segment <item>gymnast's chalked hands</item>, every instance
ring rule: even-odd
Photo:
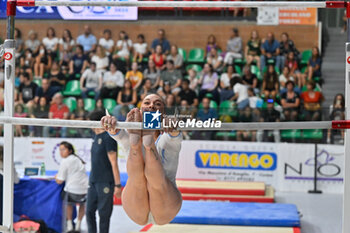
[[[102,117],[101,122],[102,128],[106,130],[109,134],[114,135],[118,133],[119,131],[120,130],[116,128],[117,122],[116,118],[108,113],[108,111],[106,108],[106,116]]]

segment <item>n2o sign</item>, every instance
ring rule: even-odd
[[[4,54],[4,59],[9,61],[10,60],[11,60],[13,56],[12,55],[10,52],[8,52]]]

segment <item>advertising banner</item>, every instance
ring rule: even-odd
[[[138,12],[137,7],[98,7],[94,6],[72,7],[61,6],[59,7],[41,6],[39,7],[17,7],[16,18],[21,19],[53,19],[76,20],[137,20],[138,16]],[[6,0],[0,0],[0,18],[6,18]],[[112,1],[138,1],[136,0],[109,0]],[[92,1],[99,1],[97,0],[89,0]],[[81,0],[74,0],[79,1]]]
[[[315,8],[288,8],[266,7],[258,7],[257,24],[260,25],[317,25],[317,9]]]

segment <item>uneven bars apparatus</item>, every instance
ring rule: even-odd
[[[299,7],[322,8],[346,8],[348,21],[348,42],[350,41],[350,4],[347,0],[341,1],[307,2],[302,1],[298,2],[239,2],[224,2],[220,1],[212,2],[202,2],[198,1],[194,2],[184,1],[175,2],[173,1],[135,2],[113,1],[65,1],[21,0],[7,0],[7,38],[4,43],[5,53],[5,103],[10,103],[5,105],[5,116],[0,119],[4,124],[4,178],[4,189],[10,192],[4,192],[3,207],[3,226],[0,226],[0,231],[13,233],[13,172],[12,168],[13,164],[13,139],[14,135],[13,128],[13,124],[19,124],[46,125],[53,120],[36,121],[26,122],[27,119],[17,119],[13,117],[14,89],[14,81],[15,61],[14,56],[15,52],[14,29],[16,10],[17,6],[33,7],[38,6],[100,6],[147,7],[238,7],[243,8],[266,7]],[[350,160],[345,158],[344,194],[343,223],[343,233],[349,233],[350,231],[350,214],[350,172],[345,171],[350,169]],[[293,126],[286,123],[256,123],[238,124],[226,125],[232,130],[241,128],[246,129],[249,124],[251,130],[262,129],[288,129]],[[303,129],[309,129],[308,125],[313,128],[349,128],[350,123],[345,121],[341,122],[309,122],[305,123],[297,122],[292,122],[293,125]],[[346,75],[346,99],[350,98],[350,60],[346,66],[347,70]],[[345,154],[350,154],[350,135],[345,137]],[[141,124],[137,125],[130,125],[135,123],[120,123],[119,127],[126,127],[130,129],[133,127],[140,128]],[[80,126],[89,128],[97,126],[100,127],[98,122],[85,122],[89,124]],[[346,101],[346,116],[350,116],[350,101]],[[350,59],[350,42],[346,46],[346,55]],[[71,123],[61,121],[57,123],[63,126],[71,127]],[[75,125],[77,128],[77,121],[73,121]]]

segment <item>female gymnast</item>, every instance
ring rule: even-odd
[[[182,198],[180,193],[176,186],[175,179],[178,163],[179,152],[181,148],[182,134],[180,131],[168,130],[161,132],[157,130],[128,130],[116,129],[116,117],[106,116],[101,119],[101,123],[104,129],[119,143],[129,152],[127,163],[128,182],[122,193],[122,201],[124,209],[130,218],[138,224],[144,225],[150,222],[160,225],[168,223],[174,218],[181,208],[182,202]],[[127,115],[126,122],[142,122],[142,113],[146,111],[154,112],[158,110],[163,114],[165,104],[162,98],[155,94],[150,94],[145,97],[141,105],[141,109],[135,108],[130,111]]]

